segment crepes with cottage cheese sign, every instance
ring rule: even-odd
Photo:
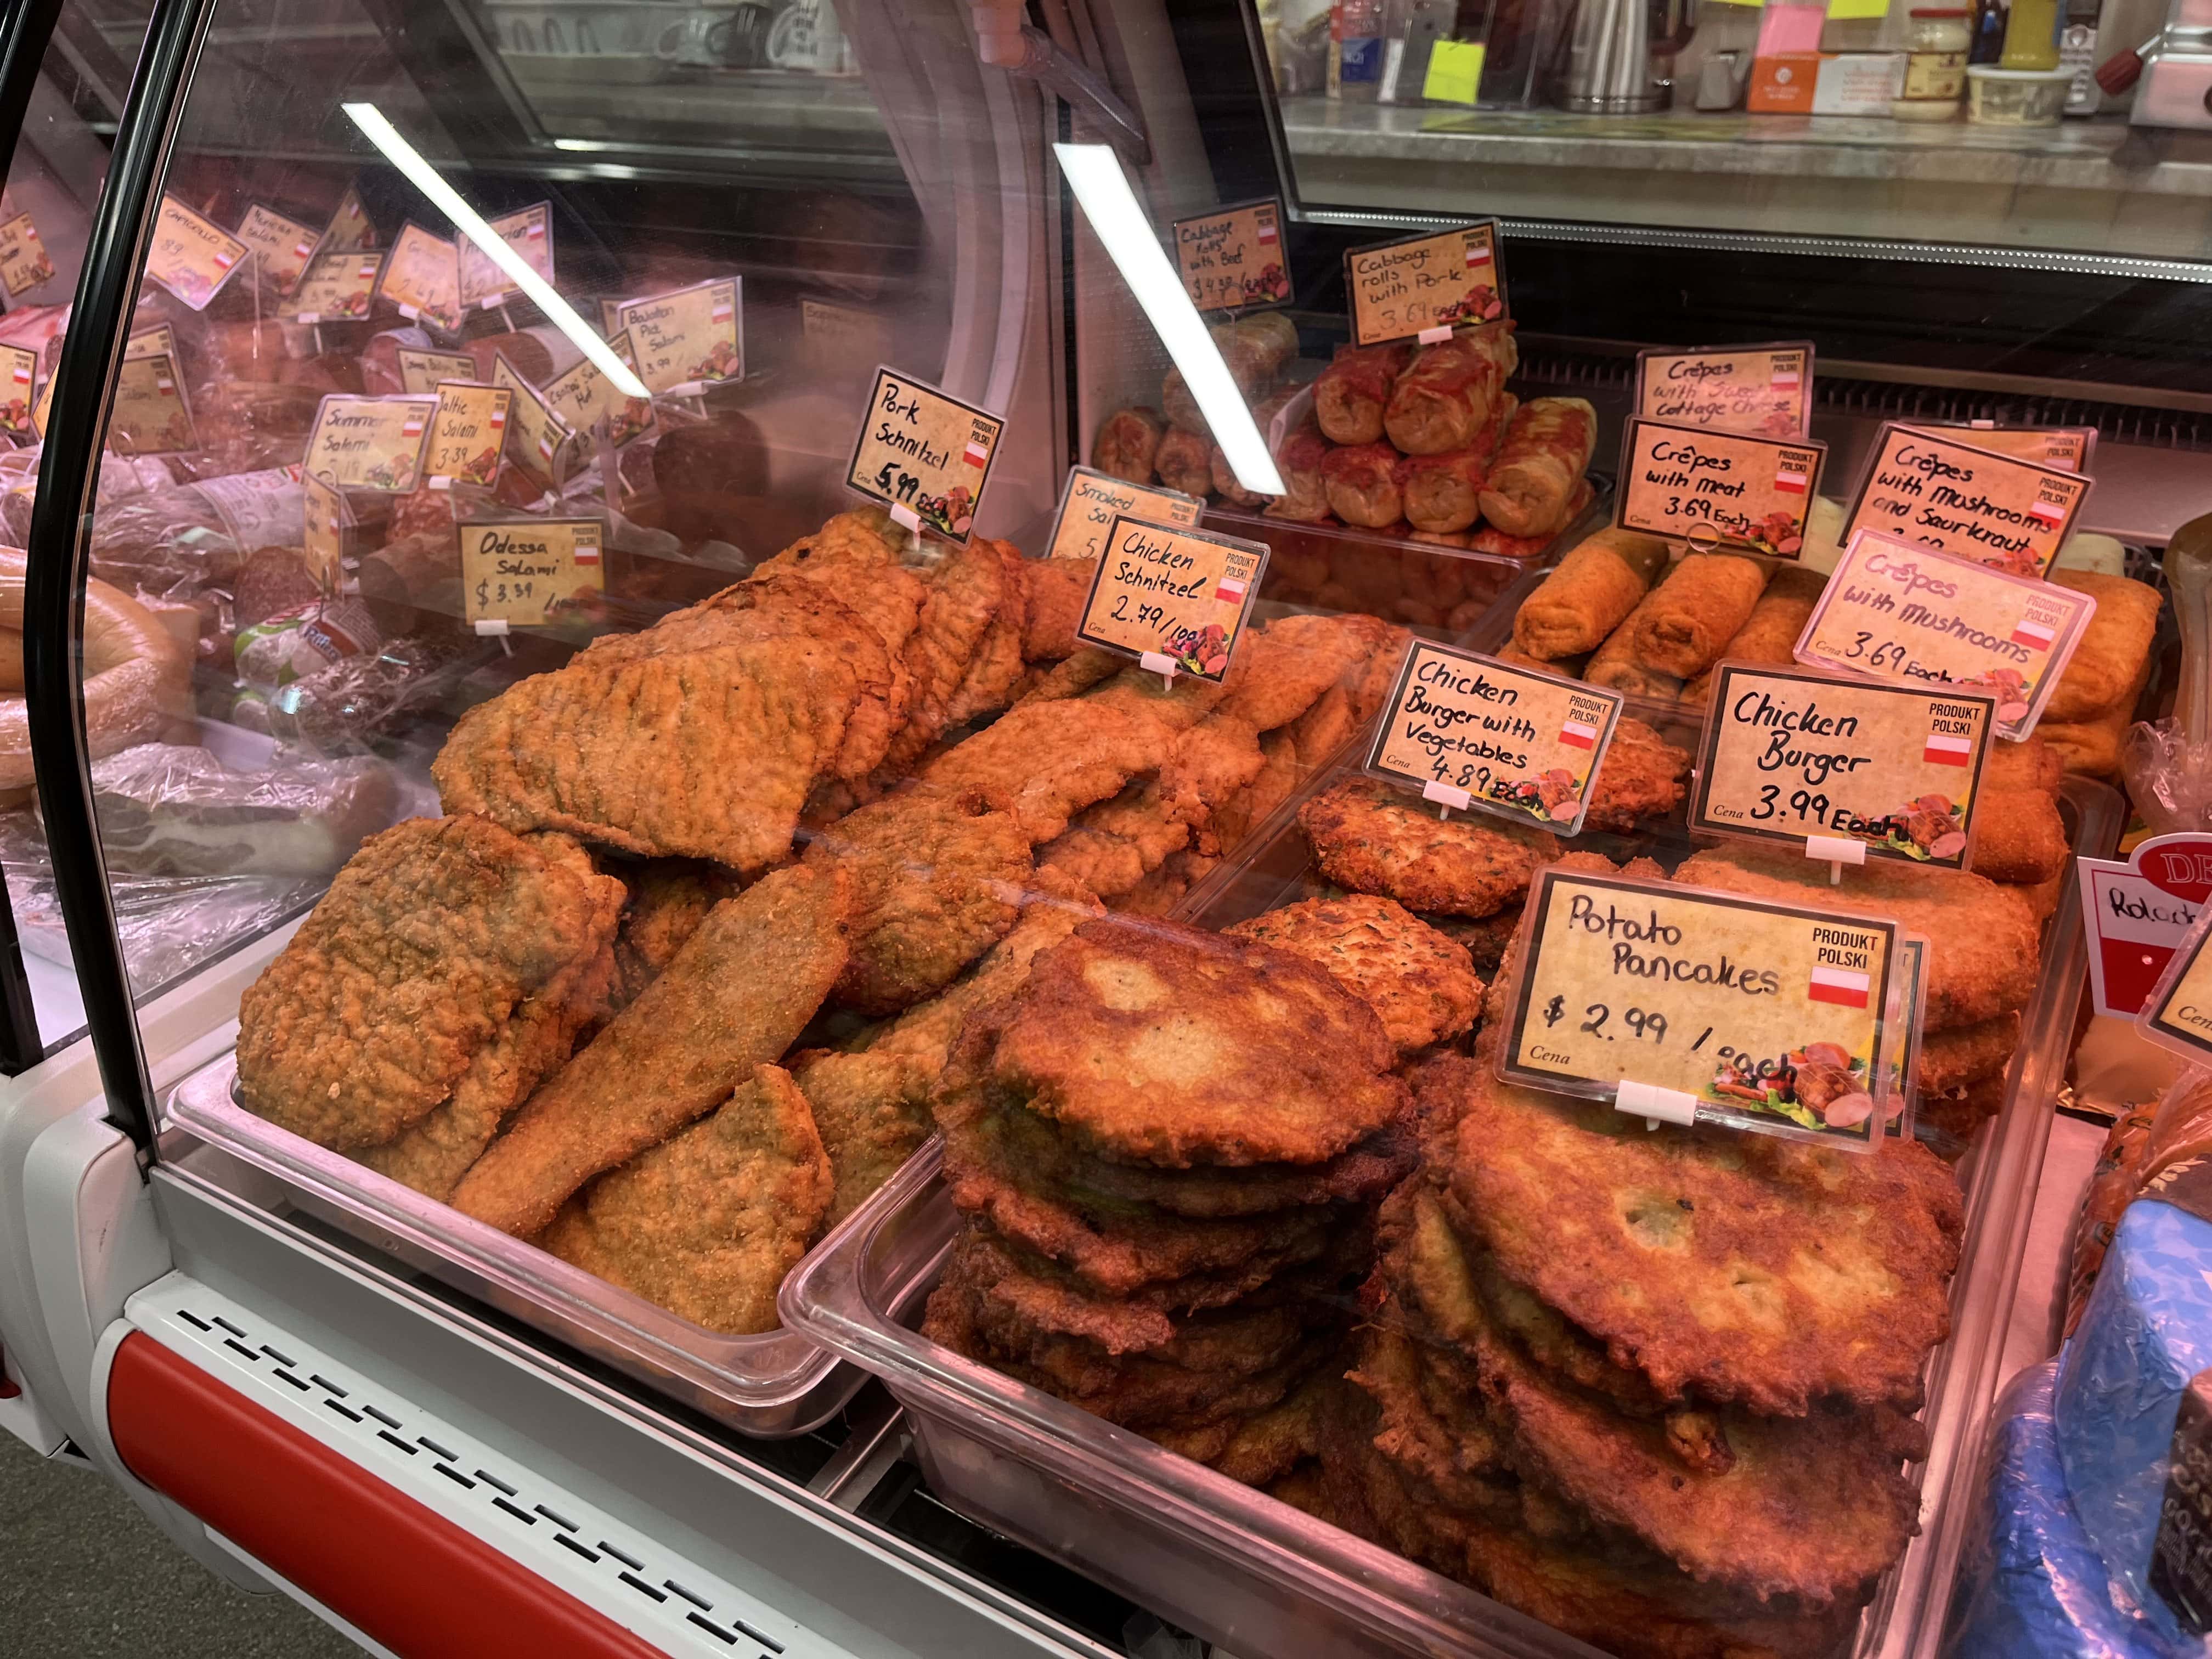
[[[1565,836],[1578,834],[1586,815],[1592,781],[1600,773],[1625,702],[1620,692],[1506,665],[1491,658],[1415,640],[1407,653],[1367,761],[1370,772],[1420,790],[1425,799],[1456,810],[1479,809]]]
[[[1868,1150],[1887,1115],[1890,1017],[1899,933],[1895,923],[1657,882],[1546,869],[1531,889],[1518,957],[1522,966],[1498,1069],[1509,1082],[1616,1102],[1623,1110],[1657,1109],[1678,1121],[1713,1122]]]
[[[2077,471],[2042,465],[1924,429],[1893,423],[1883,427],[1864,482],[1847,521],[1844,539],[1861,528],[1882,532],[1953,555],[2022,575],[2045,575],[2074,528],[2091,483]]]
[[[1109,525],[1102,556],[1076,630],[1079,640],[1137,657],[1144,667],[1170,676],[1184,672],[1217,683],[1224,678],[1243,633],[1268,556],[1267,544],[1119,516]]]
[[[1805,846],[1809,855],[1858,861],[1868,856],[1957,868],[1966,867],[1981,775],[1993,733],[1996,702],[1990,695],[1888,686],[1817,672],[1727,663],[1719,665],[1688,809],[1688,829]]]
[[[2096,606],[2087,594],[1936,552],[1889,533],[1860,531],[1832,574],[1793,653],[1800,663],[1903,684],[1990,693],[1997,698],[1997,735],[2017,742],[2030,734]]]
[[[1814,348],[1808,341],[1754,346],[1705,347],[1673,350],[1650,348],[1638,354],[1638,414],[1670,423],[1780,438],[1804,438],[1809,434]]]
[[[1004,429],[1004,420],[925,382],[879,366],[847,475],[848,487],[888,507],[894,520],[910,530],[927,529],[965,546],[973,533],[974,519]]]

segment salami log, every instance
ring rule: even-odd
[[[1421,349],[1398,379],[1384,410],[1384,429],[1391,442],[1407,455],[1437,454],[1468,446],[1489,420],[1518,357],[1510,323],[1497,323],[1455,333],[1451,339]]]
[[[1589,461],[1595,441],[1596,419],[1592,404],[1580,398],[1543,398],[1526,403],[1513,419],[1480,496],[1480,514],[1490,525],[1514,536],[1549,535],[1563,528],[1570,515],[1570,505]]]
[[[1366,527],[1381,528],[1395,524],[1404,516],[1401,473],[1405,460],[1389,444],[1374,444],[1335,447],[1324,459],[1321,468],[1330,509],[1346,523]]]
[[[1464,530],[1474,523],[1479,513],[1479,496],[1492,466],[1501,433],[1511,419],[1516,399],[1510,392],[1503,394],[1491,419],[1471,445],[1436,455],[1409,458],[1402,471],[1406,519],[1419,531],[1448,534]]]
[[[1274,499],[1265,509],[1267,517],[1293,521],[1316,523],[1328,520],[1331,515],[1322,468],[1333,448],[1310,416],[1277,448],[1275,459],[1286,487],[1285,494]]]
[[[1383,413],[1398,378],[1412,359],[1412,349],[1402,342],[1368,347],[1342,347],[1314,383],[1315,413],[1321,432],[1341,445],[1379,442],[1383,436]]]
[[[1091,465],[1100,471],[1135,484],[1150,484],[1154,477],[1155,460],[1166,425],[1159,412],[1144,406],[1129,406],[1116,410],[1102,421],[1095,437]]]

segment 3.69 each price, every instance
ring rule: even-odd
[[[1878,644],[1873,643],[1876,636],[1868,630],[1855,633],[1851,644],[1844,654],[1851,660],[1863,660],[1874,669],[1896,669],[1904,667],[1909,659],[1908,648],[1902,641],[1885,641]]]

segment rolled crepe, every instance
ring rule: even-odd
[[[1728,642],[1718,662],[1785,665],[1794,661],[1794,648],[1826,583],[1817,573],[1786,567],[1776,573],[1742,628]],[[1704,672],[1685,685],[1682,701],[1702,705],[1709,701],[1717,665]]]
[[[2132,723],[2132,708],[2122,707],[2088,722],[2069,723],[2040,720],[2036,729],[2051,751],[2057,755],[2066,771],[2109,780],[2119,776],[2127,731]]]
[[[1768,568],[1752,558],[1723,551],[1686,554],[1638,608],[1631,628],[1630,647],[1645,667],[1684,681],[1697,676],[1719,659],[1728,643],[1747,624],[1768,580]]]
[[[1626,624],[1607,639],[1588,662],[1582,678],[1589,683],[1661,701],[1679,700],[1683,684],[1680,678],[1650,669],[1638,660],[1629,643],[1630,629]]]
[[[2070,850],[2054,797],[2036,788],[1987,791],[1975,812],[1975,836],[1971,858],[1972,871],[1995,881],[2032,885],[2045,882],[2064,869]]]
[[[1576,485],[1582,481],[1595,445],[1598,423],[1593,406],[1582,398],[1545,398],[1530,400],[1512,418],[1495,463],[1480,491],[1480,511],[1486,522],[1512,536],[1553,534],[1567,524]]]
[[[2130,699],[2148,660],[2161,601],[2156,589],[2131,579],[2063,568],[2051,573],[2051,582],[2090,596],[2097,605],[2065,672],[2044,708],[2044,721],[2087,723],[2114,709],[2123,698]]]
[[[1539,659],[1553,659],[1595,650],[1637,607],[1665,564],[1668,549],[1662,540],[1615,528],[1595,532],[1571,550],[1546,580],[1522,602],[1513,623],[1513,642],[1523,652]]]
[[[1101,424],[1095,437],[1091,464],[1098,471],[1133,483],[1150,484],[1154,476],[1154,460],[1166,425],[1158,411],[1141,406],[1129,406],[1113,412]]]
[[[1984,788],[1995,791],[2033,789],[2052,794],[2060,787],[2065,770],[2062,761],[2039,733],[2033,733],[2020,743],[1999,739],[1991,745],[1984,775]]]

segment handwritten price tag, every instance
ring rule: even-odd
[[[1090,643],[1136,656],[1148,666],[1219,682],[1224,677],[1243,633],[1268,556],[1266,544],[1117,516],[1109,526],[1104,551],[1079,623],[1076,636]]]
[[[162,196],[148,253],[145,274],[191,309],[203,312],[250,253],[247,245],[168,195]]]
[[[2017,741],[2030,734],[2096,605],[2088,595],[1933,551],[1898,536],[1863,530],[1853,536],[1794,650],[1798,662],[1901,684],[1989,693],[1996,698],[1997,735]]]
[[[2142,1011],[2156,982],[2212,896],[2212,835],[2184,832],[2155,836],[2139,843],[2126,860],[2075,859],[2081,910],[2091,945],[2090,975],[2092,1005],[2096,1014],[2131,1019]]]
[[[505,453],[533,476],[551,482],[559,482],[556,459],[572,434],[565,423],[535,386],[520,374],[502,354],[495,353],[493,385],[514,392]]]
[[[884,368],[878,368],[847,476],[848,488],[890,508],[895,520],[924,526],[965,546],[972,533],[974,518],[1005,426],[1001,418],[951,397],[935,386]]]
[[[437,237],[411,222],[405,225],[384,262],[378,295],[410,319],[422,322],[449,334],[458,332],[461,323],[458,252],[453,242]]]
[[[29,213],[21,213],[0,222],[0,281],[10,300],[17,298],[52,278],[56,272]]]
[[[125,360],[167,355],[174,362],[181,362],[173,330],[169,324],[165,323],[130,336],[126,339]]]
[[[1281,240],[1285,215],[1279,198],[1268,198],[1222,208],[1212,213],[1172,222],[1171,232],[1179,270],[1192,302],[1201,311],[1287,303],[1293,298]]]
[[[324,253],[363,251],[377,247],[375,227],[368,218],[355,189],[347,189],[320,240],[318,251]]]
[[[468,353],[451,353],[402,347],[397,353],[403,392],[410,394],[434,395],[441,382],[450,380],[471,381],[477,371],[475,358]]]
[[[1778,438],[1804,439],[1809,434],[1814,350],[1809,341],[1745,347],[1704,347],[1676,351],[1652,349],[1638,353],[1638,415],[1675,424]]]
[[[343,494],[320,478],[308,476],[302,478],[303,504],[303,545],[308,568],[315,575],[326,595],[335,596],[341,589],[343,576],[343,560],[349,516]]]
[[[1071,467],[1048,545],[1048,557],[1095,558],[1103,555],[1108,532],[1115,517],[1122,516],[1181,527],[1197,524],[1205,504],[1196,498],[1174,491],[1135,485],[1083,465]]]
[[[1628,1083],[1693,1097],[1698,1115],[1752,1129],[1866,1148],[1885,1117],[1889,1084],[1886,1035],[1898,933],[1894,923],[1655,882],[1545,870],[1527,902],[1532,921],[1499,1069],[1512,1082],[1587,1097],[1608,1099]]]
[[[403,396],[376,398],[333,394],[322,398],[307,443],[303,469],[308,476],[320,476],[341,488],[402,494],[412,491],[422,476],[421,460],[440,402],[437,397]]]
[[[511,522],[465,522],[457,526],[465,620],[482,632],[502,632],[511,627],[545,626],[557,623],[583,592],[603,592],[602,550],[605,532],[602,520],[532,520]]]
[[[1966,868],[1982,773],[1995,726],[1996,702],[1992,696],[1899,688],[1818,673],[1723,663],[1703,739],[1689,809],[1688,828],[1801,845],[1811,835],[1862,842],[1870,856],[1955,868]]]
[[[278,295],[289,295],[295,290],[314,255],[319,237],[313,230],[258,204],[250,207],[235,234],[258,255],[262,278]]]
[[[1505,665],[1492,658],[1415,640],[1410,647],[1367,761],[1370,771],[1422,790],[1425,798],[1462,811],[1472,807],[1570,837],[1579,832],[1588,809],[1590,784],[1600,772],[1624,705],[1620,693]]]
[[[1509,313],[1496,222],[1486,221],[1448,232],[1419,235],[1348,252],[1346,256],[1346,293],[1350,297],[1354,343],[1359,346],[1420,336],[1429,331],[1499,319]]]
[[[1802,554],[1804,531],[1825,464],[1826,445],[1814,441],[1782,441],[1634,418],[1626,424],[1614,521],[1623,528],[1686,541],[1698,549],[1734,549],[1793,561]]]
[[[556,279],[550,204],[541,203],[489,222],[489,228],[550,287]],[[459,245],[459,296],[462,307],[493,308],[520,291],[519,286],[503,268],[471,240],[465,240]]]
[[[340,251],[319,254],[309,264],[286,305],[279,308],[279,317],[302,324],[362,319],[368,317],[383,270],[384,255]]]
[[[590,432],[602,417],[609,421],[611,446],[618,448],[656,429],[655,416],[650,398],[629,398],[587,358],[583,358],[544,388],[545,402],[572,431]],[[640,368],[630,332],[623,330],[609,341],[610,348],[624,365],[637,373]]]
[[[105,447],[118,454],[137,455],[185,453],[199,447],[196,429],[173,359],[165,353],[146,357],[125,360],[120,367],[109,416]]]
[[[435,415],[424,465],[429,488],[450,488],[459,482],[489,487],[494,481],[501,457],[514,394],[509,389],[486,385],[450,381],[439,385]]]
[[[1936,550],[2028,577],[2046,574],[2073,529],[2091,484],[2085,477],[2019,459],[1935,433],[1892,422],[1882,427],[1866,480],[1847,522],[1846,534],[1863,529],[1890,532]]]
[[[644,384],[654,393],[693,394],[710,385],[743,379],[741,283],[732,277],[703,283],[661,295],[623,302],[616,313],[617,329],[629,331],[637,354],[636,369]]]
[[[867,366],[882,361],[892,350],[895,332],[889,320],[877,313],[807,297],[800,301],[801,331],[807,360],[819,368],[855,376]]]

